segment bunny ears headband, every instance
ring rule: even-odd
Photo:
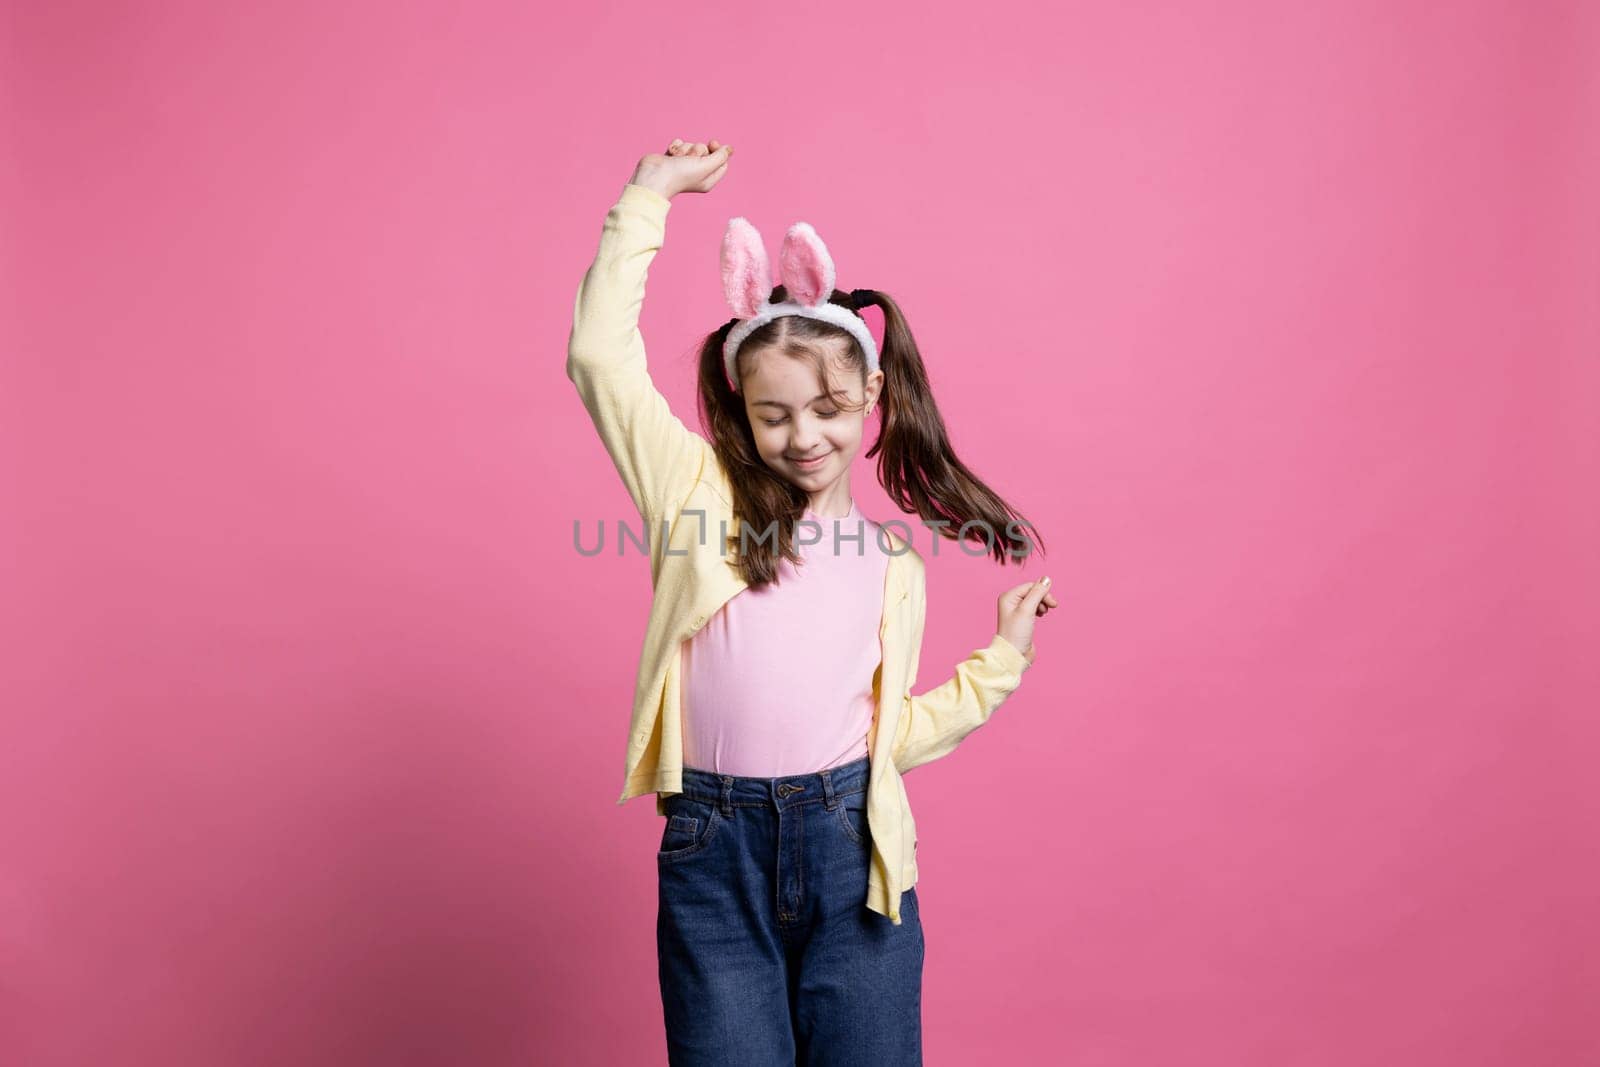
[[[878,369],[878,349],[863,318],[829,301],[835,282],[835,265],[825,245],[808,222],[796,222],[787,230],[779,256],[781,279],[789,299],[776,303],[771,302],[771,272],[761,235],[744,216],[730,219],[721,247],[721,273],[726,298],[739,322],[731,329],[723,348],[726,372],[735,392],[740,390],[735,357],[741,344],[756,328],[784,314],[815,318],[843,328],[855,337],[865,356],[868,373]]]

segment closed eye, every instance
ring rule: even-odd
[[[818,412],[818,417],[825,419],[831,419],[836,417],[839,413],[837,410],[825,412]],[[760,420],[765,424],[769,426],[777,426],[788,420],[784,419],[772,420],[766,419]]]

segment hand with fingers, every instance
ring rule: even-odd
[[[705,143],[688,142],[675,139],[662,154],[647,154],[641,158],[629,183],[645,186],[669,199],[680,192],[708,192],[719,183],[726,174],[734,149],[714,139]]]
[[[1012,587],[1001,594],[997,603],[997,633],[1021,652],[1031,665],[1034,658],[1033,637],[1036,618],[1042,617],[1059,604],[1050,589],[1050,578],[1046,576],[1039,580]]]

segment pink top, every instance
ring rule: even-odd
[[[774,777],[816,772],[868,755],[867,737],[875,708],[871,682],[883,658],[879,635],[888,557],[878,541],[878,525],[863,517],[853,500],[847,516],[829,520],[808,507],[794,534],[803,566],[780,560],[778,581],[764,588],[743,588],[681,646],[684,766],[738,776]]]

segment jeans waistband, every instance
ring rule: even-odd
[[[725,811],[736,805],[771,805],[781,809],[821,799],[830,810],[838,797],[865,792],[870,776],[870,757],[862,756],[856,760],[817,772],[770,778],[764,777],[727,775],[685,766],[682,772],[682,793],[696,800],[721,805]]]

